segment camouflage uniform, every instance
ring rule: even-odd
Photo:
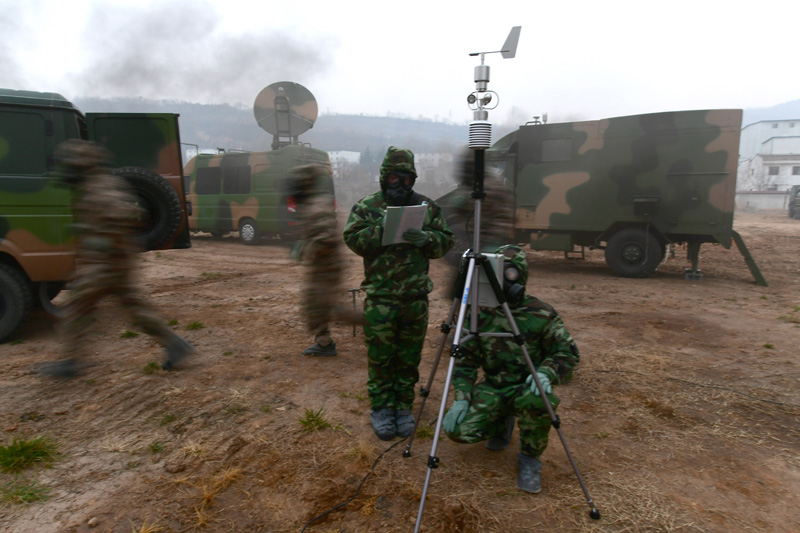
[[[422,228],[428,237],[426,243],[420,247],[410,244],[381,245],[384,217],[388,203],[386,193],[386,176],[393,171],[411,172],[416,177],[413,162],[413,155],[410,151],[390,147],[381,167],[381,191],[363,198],[353,206],[344,233],[344,241],[350,249],[363,258],[365,278],[361,286],[366,293],[364,308],[364,329],[369,368],[368,387],[372,410],[390,409],[407,410],[411,408],[414,398],[414,387],[419,377],[418,367],[428,322],[428,295],[434,286],[428,275],[429,259],[442,257],[453,244],[453,237],[444,220],[440,207],[429,198],[412,191],[405,205],[420,205],[424,200],[429,205]]]
[[[495,249],[499,246],[508,242],[512,242],[514,223],[514,211],[515,201],[512,191],[502,180],[498,173],[490,168],[486,168],[484,183],[484,191],[486,196],[481,202],[481,247],[483,251]],[[474,155],[471,150],[463,155],[459,167],[458,186],[452,198],[452,207],[453,215],[449,220],[454,231],[463,232],[468,228],[470,240],[466,243],[471,248],[474,228],[474,201],[472,194],[474,187]]]
[[[70,291],[60,323],[69,362],[84,356],[85,337],[93,322],[92,315],[101,299],[106,296],[116,296],[125,310],[132,316],[134,324],[144,332],[155,337],[169,352],[164,366],[166,370],[191,351],[191,346],[166,326],[154,310],[140,295],[134,280],[135,254],[139,249],[133,235],[142,213],[125,181],[104,171],[101,165],[108,160],[107,152],[97,145],[84,141],[67,141],[60,146],[58,154],[61,164],[73,173],[70,185],[73,190],[73,225],[77,238],[76,271],[68,287]],[[49,373],[67,376],[77,369],[70,367],[51,366]]]
[[[463,443],[473,443],[497,437],[503,431],[508,416],[516,416],[519,426],[522,454],[536,458],[546,449],[551,423],[542,398],[534,394],[526,380],[530,373],[521,350],[511,337],[480,337],[463,343],[464,353],[456,358],[452,380],[455,400],[469,401],[469,408],[464,418],[448,435],[452,440]],[[537,372],[545,373],[553,385],[567,382],[571,378],[573,368],[579,363],[579,351],[558,313],[548,304],[532,296],[525,296],[521,304],[512,308],[512,315],[521,333],[526,336],[526,347]],[[481,307],[478,328],[480,332],[512,332],[502,308]],[[521,272],[520,283],[524,286],[527,280],[527,268],[524,251],[510,244],[501,248]],[[560,401],[554,394],[547,395],[554,410]],[[476,384],[479,368],[483,370],[484,379]]]
[[[334,199],[320,184],[320,176],[326,171],[319,165],[307,165],[294,169],[289,180],[289,193],[295,197],[302,215],[300,222],[301,241],[297,255],[308,263],[305,289],[302,302],[303,312],[309,332],[314,335],[315,344],[323,348],[331,345],[333,341],[329,329],[330,322],[336,319],[348,321],[358,320],[346,306],[337,306],[336,300],[342,296],[337,291],[342,278],[342,258],[340,240],[338,235]]]

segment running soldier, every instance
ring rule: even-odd
[[[418,367],[428,324],[428,295],[434,286],[428,275],[430,259],[442,257],[453,245],[452,233],[448,228],[440,208],[430,199],[413,191],[416,177],[413,152],[392,146],[388,149],[380,169],[381,190],[358,201],[353,207],[344,231],[344,241],[352,251],[363,258],[365,278],[361,286],[366,292],[364,308],[364,330],[368,361],[368,378],[367,385],[371,406],[370,419],[376,435],[383,440],[409,436],[415,426],[411,410],[415,395],[414,388],[419,378]],[[428,204],[422,229],[409,229],[402,236],[406,243],[382,246],[384,218],[387,206],[407,206]]]
[[[306,355],[321,356],[337,356],[336,345],[331,336],[329,325],[332,321],[361,322],[361,318],[345,307],[337,305],[336,300],[341,296],[336,290],[342,279],[342,256],[337,227],[334,198],[324,186],[325,169],[319,165],[307,165],[293,169],[288,181],[287,192],[295,198],[301,215],[300,228],[300,238],[292,254],[298,260],[304,259],[308,264],[305,289],[303,293],[302,309],[309,332],[314,335],[314,344],[302,352]]]
[[[516,416],[520,431],[521,451],[518,455],[517,488],[536,494],[541,491],[541,456],[547,445],[551,422],[539,390],[529,370],[520,348],[512,338],[488,336],[469,340],[463,344],[463,354],[456,357],[452,380],[454,391],[454,402],[444,418],[442,426],[449,438],[460,443],[473,443],[489,439],[485,446],[491,450],[504,450],[510,443]],[[525,345],[536,370],[537,376],[554,410],[560,401],[552,392],[552,385],[568,383],[579,360],[578,348],[555,309],[543,301],[524,293],[528,275],[525,253],[517,245],[505,245],[495,251],[506,256],[504,268],[504,291],[515,322],[525,339]],[[480,312],[478,328],[481,333],[512,332],[511,327],[501,307],[491,308],[483,307]],[[476,383],[479,369],[483,370],[484,379]]]
[[[166,357],[162,365],[165,370],[173,369],[187,355],[193,352],[192,346],[168,327],[158,316],[154,309],[141,297],[134,281],[137,246],[134,233],[142,213],[125,181],[106,172],[105,166],[110,162],[110,154],[100,145],[88,141],[70,140],[59,145],[56,154],[62,181],[72,191],[73,227],[77,238],[76,271],[69,285],[70,292],[60,324],[65,344],[66,358],[43,365],[40,372],[56,377],[71,378],[81,373],[85,355],[85,337],[92,325],[94,312],[100,300],[106,296],[117,296],[122,307],[132,316],[134,325],[157,339],[166,350]]]
[[[487,167],[485,172],[484,185],[485,198],[481,202],[481,233],[480,240],[482,251],[493,250],[505,243],[512,242],[514,197],[512,192],[495,169]],[[454,218],[450,219],[453,231],[461,232],[468,228],[466,246],[471,248],[473,243],[474,219],[474,199],[471,195],[474,189],[475,170],[474,153],[470,150],[466,150],[457,166],[457,177],[458,186],[450,201]]]

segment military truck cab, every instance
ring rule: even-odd
[[[72,231],[71,192],[60,184],[55,174],[54,152],[59,143],[68,139],[94,140],[106,146],[113,155],[112,172],[123,177],[130,183],[146,215],[138,236],[144,249],[186,248],[190,246],[182,170],[177,114],[82,113],[61,94],[0,89],[0,342],[19,327],[36,303],[49,307],[51,298],[60,291],[74,270],[75,239]]]
[[[739,235],[732,229],[738,152],[742,112],[738,110],[699,110],[635,115],[583,122],[525,125],[497,141],[485,154],[486,164],[501,170],[515,197],[515,235],[517,242],[528,243],[533,250],[561,250],[567,255],[582,252],[584,247],[604,249],[607,264],[616,275],[627,277],[647,277],[653,273],[665,257],[668,245],[686,244],[692,266],[686,276],[699,280],[698,256],[701,243],[717,243],[728,249]],[[439,201],[447,213],[447,201],[445,197]]]

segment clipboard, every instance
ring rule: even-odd
[[[388,206],[386,212],[384,223],[382,242],[382,246],[397,244],[405,244],[409,243],[402,238],[403,233],[409,229],[422,229],[428,206],[427,203],[421,205],[407,206]]]

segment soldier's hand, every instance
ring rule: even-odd
[[[464,419],[469,408],[469,402],[465,400],[456,400],[446,414],[443,420],[442,427],[446,433],[452,433],[455,429]]]
[[[541,372],[537,372],[536,374],[539,381],[546,394],[552,394],[552,388],[549,376],[546,374]],[[531,374],[526,380],[526,385],[530,385],[531,391],[537,396],[541,395],[539,390]]]
[[[403,233],[402,238],[406,241],[418,247],[423,247],[428,241],[430,235],[426,232],[418,229],[410,229]]]

